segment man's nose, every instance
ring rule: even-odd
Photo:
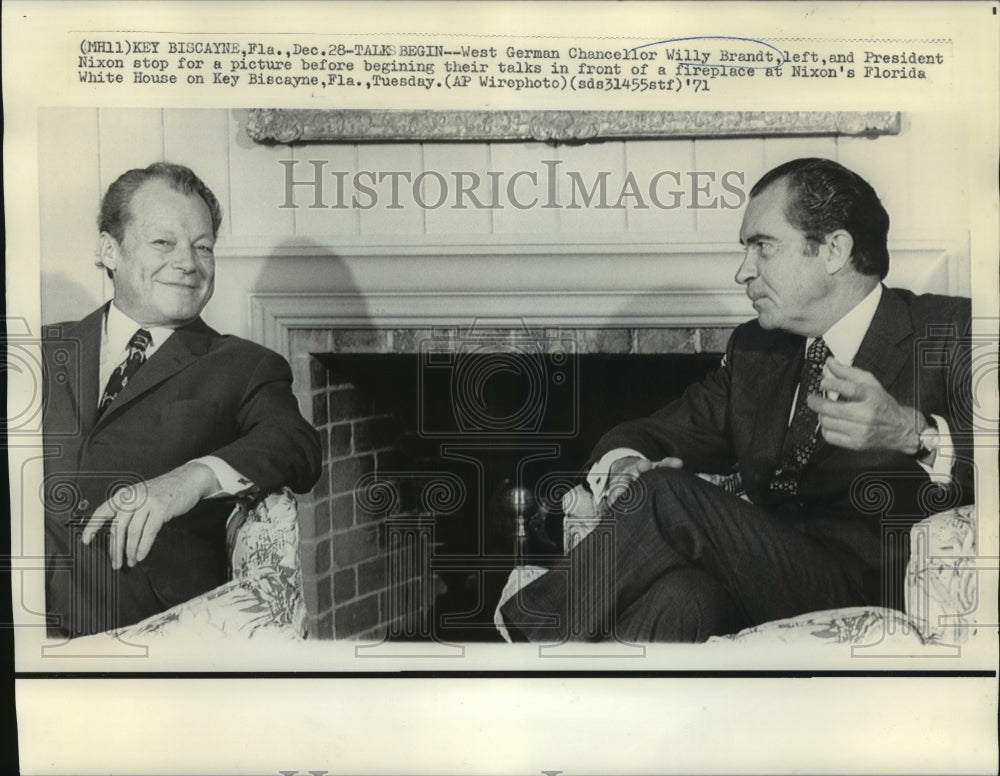
[[[173,251],[171,264],[176,268],[186,273],[190,273],[195,271],[197,267],[196,248],[194,245],[180,245]]]
[[[748,248],[745,252],[744,257],[736,272],[735,279],[738,284],[746,284],[755,277],[757,273],[756,258],[752,249]]]

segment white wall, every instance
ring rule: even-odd
[[[217,329],[246,336],[249,332],[249,292],[364,290],[371,282],[382,288],[430,282],[417,261],[385,262],[384,257],[415,255],[449,257],[447,285],[488,291],[493,283],[513,284],[533,267],[516,260],[519,247],[536,252],[551,244],[562,257],[567,288],[574,286],[573,246],[586,253],[662,250],[666,256],[693,244],[732,245],[735,271],[741,210],[689,208],[690,195],[678,209],[490,209],[418,208],[404,183],[398,209],[390,208],[386,196],[371,210],[312,209],[310,192],[297,190],[298,209],[282,209],[285,170],[278,160],[300,160],[295,175],[302,179],[311,173],[308,160],[327,160],[326,170],[440,171],[446,175],[455,170],[513,172],[520,169],[544,171],[542,160],[560,160],[559,171],[576,170],[588,182],[604,169],[619,183],[630,170],[641,180],[653,170],[744,172],[746,191],[765,170],[797,156],[824,156],[839,160],[873,182],[892,218],[891,242],[922,241],[967,253],[968,195],[964,181],[965,159],[952,118],[941,114],[905,114],[900,135],[876,138],[817,138],[626,141],[555,147],[535,143],[258,145],[247,139],[245,111],[53,108],[39,112],[43,323],[79,318],[111,295],[110,281],[92,264],[96,249],[96,218],[101,192],[124,170],[162,159],[190,165],[217,194],[225,214],[219,242],[217,291],[204,316]],[[968,255],[959,255],[962,277],[927,282],[941,290],[968,294]],[[570,199],[562,176],[561,202]],[[507,256],[502,267],[496,264],[498,253]],[[365,262],[373,254],[383,260]]]

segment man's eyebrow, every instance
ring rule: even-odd
[[[770,235],[761,233],[756,233],[745,238],[740,237],[740,244],[745,245],[749,243],[754,243],[766,240],[774,241],[776,238]]]

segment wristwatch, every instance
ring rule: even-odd
[[[929,457],[938,450],[940,442],[940,433],[936,422],[933,416],[926,416],[926,424],[918,436],[918,449],[909,456],[919,461]]]

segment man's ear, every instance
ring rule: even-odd
[[[839,229],[827,235],[824,245],[826,254],[824,258],[827,274],[833,275],[850,265],[850,261],[853,253],[853,238],[850,233],[843,229]]]
[[[99,254],[100,264],[108,270],[114,272],[118,267],[121,254],[121,249],[117,241],[113,236],[106,232],[101,232],[99,236]]]

